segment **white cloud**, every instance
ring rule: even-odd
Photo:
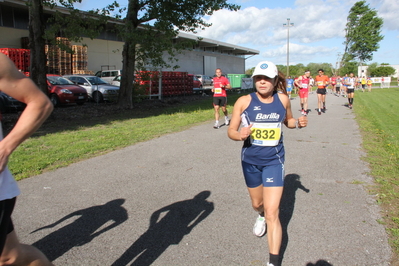
[[[385,0],[383,1],[375,1],[372,3],[376,3],[377,8],[376,6],[377,13],[379,17],[383,18],[384,22],[384,26],[383,27],[389,30],[398,30],[398,26],[399,2],[396,0]]]
[[[213,39],[222,40],[239,45],[244,45],[248,43],[254,43],[265,46],[281,44],[287,39],[287,28],[282,25],[287,22],[286,17],[290,18],[290,22],[295,24],[290,29],[290,39],[305,43],[310,43],[326,39],[340,37],[344,37],[345,33],[344,31],[346,20],[344,15],[340,16],[335,14],[345,14],[345,6],[336,4],[325,5],[319,4],[306,4],[309,0],[299,0],[295,3],[299,5],[293,8],[277,8],[275,9],[250,7],[236,12],[225,10],[216,11],[207,22],[212,23],[211,27],[199,33],[199,35]],[[338,0],[330,0],[335,3]]]
[[[294,26],[289,28],[290,40],[290,62],[335,62],[338,52],[342,53],[345,34],[346,21],[350,8],[359,0],[296,0],[292,6],[271,8],[251,7],[244,8],[236,12],[225,10],[218,11],[208,18],[207,22],[212,23],[212,26],[198,33],[201,36],[259,50],[261,54],[247,60],[247,66],[262,56],[261,60],[273,60],[277,63],[285,64],[286,58],[287,28],[282,26],[287,22],[287,17]],[[370,0],[370,7],[378,10],[378,15],[384,19],[383,31],[398,30],[397,21],[397,15],[399,11],[399,0]],[[235,3],[246,2],[246,0],[236,0]],[[271,5],[266,3],[262,1],[262,6]],[[253,3],[249,0],[248,4]]]

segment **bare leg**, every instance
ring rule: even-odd
[[[36,248],[32,246],[19,243],[15,230],[8,234],[5,246],[1,255],[0,262],[1,265],[27,266],[53,266],[53,264],[47,259],[43,253]]]
[[[228,116],[228,112],[226,106],[223,106],[221,107],[223,112],[225,116]]]
[[[308,109],[308,98],[306,97],[307,98],[303,98],[303,108],[306,113]]]
[[[250,194],[251,201],[253,209],[259,213],[263,213],[264,212],[263,201],[263,185],[261,185],[255,188],[248,188],[248,190]]]
[[[214,109],[215,113],[214,111],[215,119],[215,121],[218,121],[219,119],[219,115],[220,117],[219,113],[219,109],[220,109],[219,105],[214,105]]]
[[[280,250],[282,239],[282,229],[279,217],[279,206],[283,191],[283,187],[263,187],[263,195],[265,216],[267,225],[267,235],[269,248],[269,252],[272,254],[278,255]]]

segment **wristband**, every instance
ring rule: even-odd
[[[295,123],[295,127],[298,129],[302,128],[300,127],[299,126],[299,120],[296,120]]]

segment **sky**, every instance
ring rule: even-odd
[[[221,10],[217,11],[211,16],[204,19],[213,25],[196,34],[203,37],[249,48],[259,50],[259,55],[251,56],[246,56],[246,69],[254,67],[258,62],[266,60],[283,65],[287,65],[287,51],[288,31],[289,29],[289,64],[328,63],[335,67],[344,50],[346,20],[350,9],[358,0],[231,0],[227,0],[228,3],[240,5],[241,9],[237,11]],[[399,0],[367,0],[370,8],[375,9],[384,22],[382,29],[383,40],[381,41],[379,50],[373,54],[373,59],[369,62],[386,63],[393,65],[399,65]],[[87,10],[103,7],[112,2],[111,0],[83,0],[77,8]],[[294,25],[288,28],[283,26],[289,18]],[[127,6],[127,0],[119,0],[120,6]]]

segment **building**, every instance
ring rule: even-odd
[[[247,57],[259,54],[258,50],[248,48],[234,45],[209,39],[203,38],[198,43],[192,50],[188,50],[177,56],[179,68],[174,71],[188,72],[190,74],[203,74],[213,76],[214,72],[217,67],[222,68],[224,73],[239,74],[245,73],[245,61]],[[21,48],[21,39],[25,37],[29,36],[28,27],[29,19],[26,1],[20,0],[0,0],[0,41],[0,48]],[[94,73],[99,70],[106,69],[122,69],[122,59],[123,41],[115,33],[109,32],[102,32],[98,38],[92,40],[88,38],[84,38],[82,42],[87,45],[87,69]],[[199,37],[192,34],[180,33],[177,38],[196,40]],[[51,16],[52,10],[46,9],[45,16]],[[57,10],[66,12],[66,9],[58,7]],[[172,71],[172,69],[162,69],[162,71]]]

